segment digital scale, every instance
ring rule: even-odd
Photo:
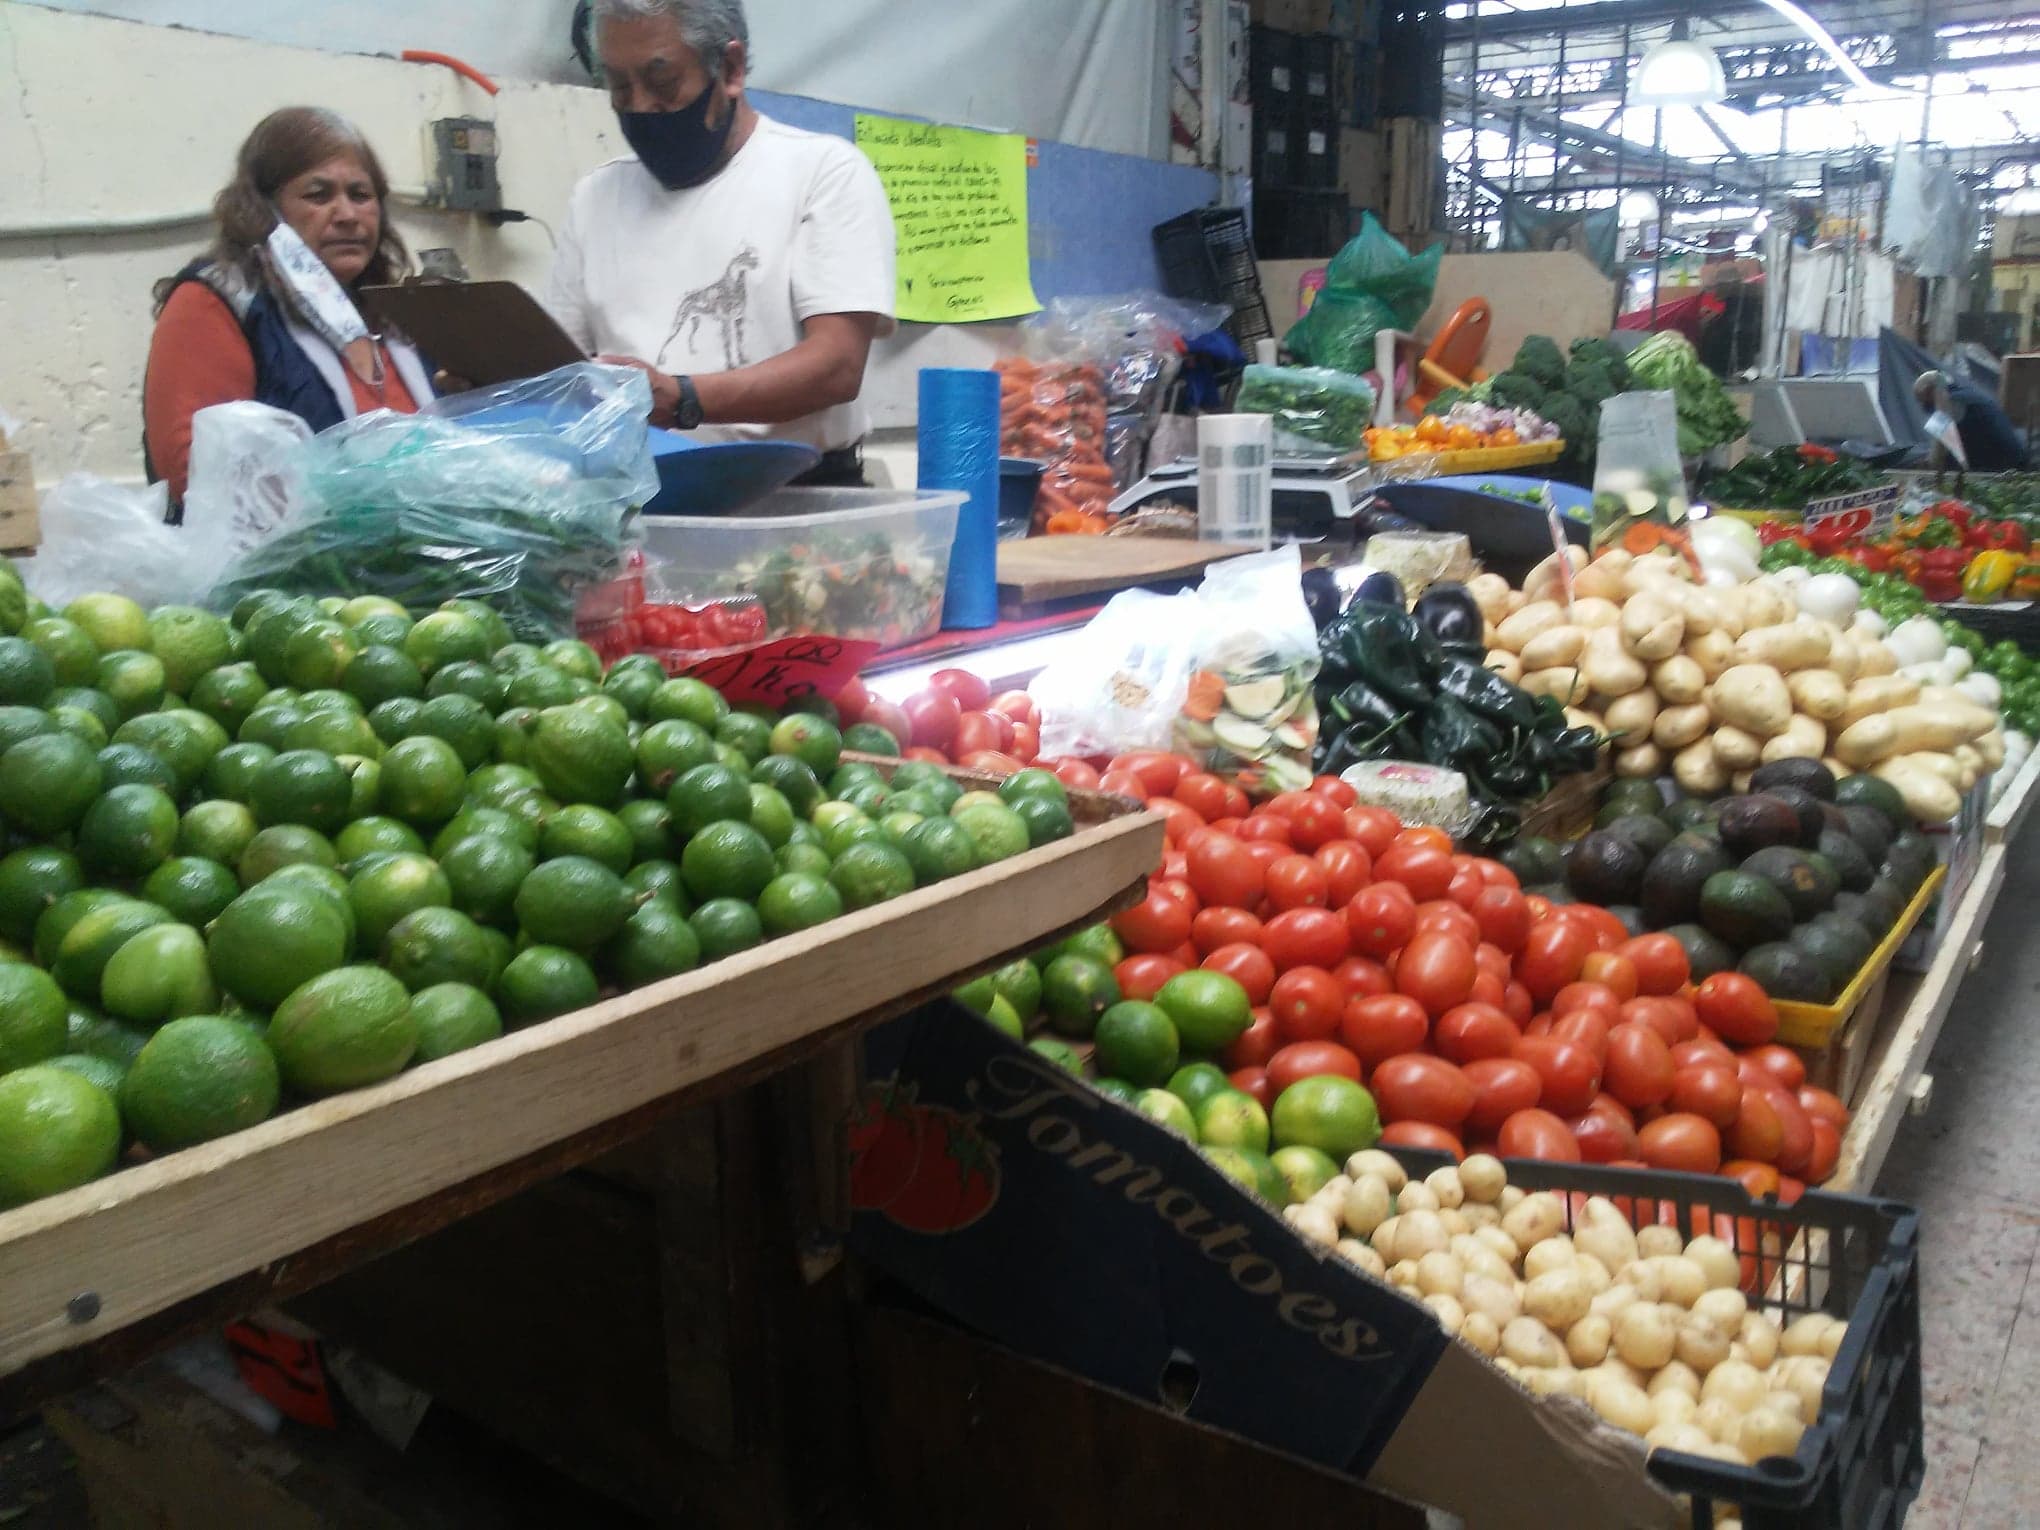
[[[1316,541],[1341,532],[1354,532],[1354,521],[1375,493],[1370,464],[1364,456],[1335,458],[1278,455],[1271,462],[1272,532],[1283,541]],[[1109,507],[1114,516],[1163,503],[1196,513],[1198,464],[1195,458],[1181,458],[1151,469],[1145,477],[1117,497]]]

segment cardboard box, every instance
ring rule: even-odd
[[[1950,823],[1923,829],[1934,849],[1937,863],[1947,867],[1947,873],[1933,905],[1926,911],[1910,937],[1893,958],[1894,969],[1924,974],[1950,931],[1956,911],[1971,886],[1982,857],[1989,809],[1989,782],[1987,777],[1965,794],[1956,816]]]
[[[4,430],[0,430],[0,552],[32,549],[40,544],[39,506],[32,460],[27,452],[13,449]]]
[[[943,1312],[1008,1347],[1139,1399],[1169,1398],[1185,1416],[1462,1517],[1467,1524],[1572,1530],[1682,1524],[1678,1506],[1647,1477],[1642,1442],[1594,1423],[1582,1405],[1535,1400],[1469,1348],[1448,1341],[1427,1310],[1293,1233],[1267,1204],[1246,1194],[1183,1139],[1105,1097],[945,1000],[909,1014],[867,1036],[871,1109],[851,1133],[852,1248]],[[1476,1453],[1497,1470],[1464,1470]]]
[[[1339,136],[1338,185],[1354,207],[1378,210],[1382,206],[1384,193],[1384,149],[1380,134],[1370,130],[1343,128]]]

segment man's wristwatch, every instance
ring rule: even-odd
[[[676,374],[675,379],[678,396],[674,411],[674,427],[681,430],[691,430],[701,425],[703,420],[703,408],[696,389],[690,377]]]

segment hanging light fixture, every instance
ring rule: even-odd
[[[1685,19],[1674,21],[1669,39],[1649,49],[1641,59],[1631,85],[1630,100],[1635,104],[1648,107],[1697,106],[1719,102],[1727,97],[1727,83],[1720,59],[1711,46],[1691,41]]]
[[[1617,206],[1618,224],[1625,226],[1640,226],[1656,222],[1659,214],[1659,204],[1657,198],[1648,190],[1632,189],[1622,193]]]

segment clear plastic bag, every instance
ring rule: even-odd
[[[457,596],[489,600],[522,638],[543,639],[571,635],[577,592],[614,576],[622,564],[628,516],[657,492],[657,475],[647,448],[648,383],[637,370],[584,362],[516,383],[439,400],[411,416],[378,411],[325,431],[304,445],[305,502],[269,538],[238,559],[208,598],[222,609],[258,587],[315,595],[383,595],[421,613]]]
[[[1028,688],[1041,713],[1040,753],[1044,756],[1109,755],[1135,749],[1168,749],[1172,725],[1181,709],[1197,648],[1203,608],[1195,590],[1166,596],[1136,589],[1116,594],[1088,625],[1068,657],[1054,661],[1034,676]]]
[[[1213,564],[1198,589],[1199,621],[1195,659],[1171,733],[1171,747],[1196,759],[1199,767],[1234,782],[1254,796],[1307,787],[1312,778],[1311,759],[1320,727],[1313,689],[1319,666],[1318,632],[1303,598],[1301,557],[1296,545]]]
[[[1444,250],[1441,242],[1414,256],[1368,212],[1359,233],[1341,249],[1327,268],[1325,285],[1285,337],[1284,346],[1294,357],[1308,364],[1358,374],[1373,370],[1375,334],[1384,329],[1410,330],[1430,304]]]
[[[1615,395],[1601,403],[1592,507],[1592,547],[1596,552],[1611,545],[1625,545],[1635,552],[1649,551],[1662,537],[1662,528],[1678,527],[1687,517],[1688,497],[1679,450],[1676,395],[1669,391],[1633,391]],[[1638,530],[1646,526],[1661,528],[1654,532]]]
[[[203,592],[211,569],[194,556],[194,547],[182,531],[166,522],[168,487],[161,483],[142,488],[122,486],[86,473],[70,473],[44,496],[40,509],[41,544],[36,556],[19,564],[30,592],[57,608],[82,595],[96,591],[125,595],[145,606],[184,603]]]
[[[206,567],[217,573],[275,531],[304,499],[305,445],[314,434],[300,416],[252,401],[235,401],[201,409],[193,417],[189,472],[180,525]]]
[[[1246,367],[1235,404],[1236,412],[1271,415],[1274,422],[1274,447],[1279,452],[1292,455],[1344,455],[1360,448],[1375,405],[1374,390],[1361,377],[1328,368],[1299,368],[1256,365]]]

